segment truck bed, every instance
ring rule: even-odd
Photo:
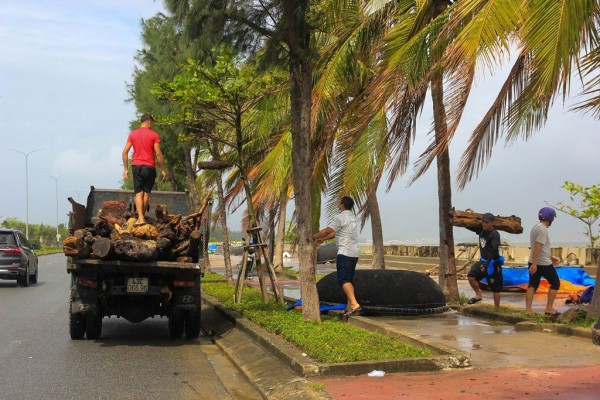
[[[69,261],[67,263],[67,272],[74,271],[82,267],[93,267],[95,266],[105,271],[139,272],[154,272],[169,271],[169,272],[185,270],[193,270],[202,271],[203,264],[203,260],[201,260],[197,263],[188,263],[161,261],[142,262],[130,261],[111,261],[95,259],[74,259],[69,257]]]

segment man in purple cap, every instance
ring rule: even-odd
[[[558,316],[560,313],[554,309],[553,304],[560,287],[560,281],[555,266],[559,262],[558,258],[551,256],[551,247],[548,233],[548,229],[556,217],[556,213],[554,209],[550,207],[543,207],[538,214],[539,223],[532,228],[530,235],[530,240],[531,252],[529,260],[529,283],[526,295],[526,314],[534,314],[532,308],[533,296],[539,285],[542,277],[546,279],[550,285],[545,311],[545,315],[552,316]]]
[[[471,305],[481,301],[483,297],[479,285],[480,281],[485,277],[493,293],[495,309],[498,310],[500,305],[500,292],[503,286],[502,267],[500,260],[499,247],[501,243],[499,232],[493,228],[493,221],[496,219],[492,213],[486,213],[482,216],[481,223],[481,228],[469,229],[478,234],[479,238],[480,260],[473,264],[467,275],[469,282],[476,295],[467,302]]]

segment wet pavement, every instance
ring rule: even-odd
[[[488,400],[497,399],[600,399],[600,346],[595,346],[590,339],[533,331],[516,331],[514,324],[463,315],[456,312],[447,312],[442,314],[419,316],[367,316],[375,320],[388,324],[395,329],[407,332],[471,353],[471,368],[424,373],[390,373],[381,378],[371,378],[367,376],[324,378],[311,378],[313,382],[323,384],[332,399],[457,399],[466,400],[484,397]],[[501,305],[524,310],[525,292],[502,293]],[[299,294],[297,283],[292,280],[281,281],[287,297],[298,298]],[[543,313],[546,302],[546,294],[535,294],[533,307],[536,312]],[[474,294],[467,281],[459,281],[459,293],[471,298]],[[571,307],[563,303],[567,295],[559,295],[554,306],[561,312]],[[317,273],[326,274],[335,270],[334,264],[318,265]],[[483,292],[483,303],[493,305],[492,292]]]

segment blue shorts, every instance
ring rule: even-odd
[[[358,261],[358,257],[349,257],[344,255],[338,254],[336,260],[337,277],[338,283],[341,286],[346,283],[353,283],[356,266]]]

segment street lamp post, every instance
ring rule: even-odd
[[[42,150],[45,148],[41,148],[34,150],[30,151],[26,153],[15,149],[9,148],[9,150],[14,151],[23,155],[24,155],[26,163],[26,235],[27,239],[29,239],[28,232],[28,157],[31,153]]]
[[[56,235],[57,247],[60,247],[60,243],[59,224],[59,217],[58,196],[58,179],[64,175],[46,175],[48,176],[54,179],[55,179],[56,199],[56,214],[57,220],[56,231]]]

